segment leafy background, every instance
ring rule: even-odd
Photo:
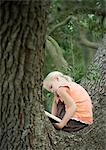
[[[53,0],[51,3],[49,12],[48,21],[48,29],[47,34],[49,35],[57,42],[61,49],[64,58],[68,64],[68,69],[66,70],[63,68],[58,68],[56,67],[47,50],[45,48],[45,53],[44,64],[43,69],[44,77],[50,72],[56,70],[60,71],[74,78],[75,82],[80,83],[81,79],[86,75],[87,68],[90,63],[92,60],[96,51],[96,49],[91,48],[88,46],[84,45],[81,43],[79,34],[81,29],[84,31],[85,35],[89,41],[92,41],[98,44],[106,30],[105,25],[106,27],[106,18],[104,17],[105,3],[103,0]],[[46,110],[50,111],[52,102],[53,95],[50,93],[44,90],[43,94],[44,96],[44,105]],[[71,14],[71,18],[68,23],[62,26],[61,26],[52,32],[50,33],[51,30],[58,24],[67,18]]]

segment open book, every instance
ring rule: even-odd
[[[51,119],[57,122],[61,122],[61,119],[57,117],[46,111],[44,111],[47,116]]]

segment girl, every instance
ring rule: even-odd
[[[92,105],[91,100],[87,92],[83,87],[76,83],[72,81],[72,79],[68,76],[65,75],[60,72],[56,71],[49,73],[43,82],[43,87],[54,94],[54,99],[53,101],[51,113],[56,116],[62,119],[63,120],[59,123],[56,123],[54,124],[55,128],[60,129],[62,129],[66,131],[77,131],[93,123]]]

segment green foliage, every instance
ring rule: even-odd
[[[46,111],[51,112],[51,108],[53,99],[53,94],[49,92],[45,91],[43,91],[44,99],[44,104],[45,110],[48,110]]]
[[[62,21],[68,16],[72,13],[72,19],[65,25],[60,27],[54,31],[51,35],[58,43],[62,50],[64,57],[68,63],[69,65],[67,72],[62,69],[57,69],[60,71],[64,73],[73,77],[76,82],[80,83],[81,79],[85,75],[87,70],[88,64],[92,59],[95,52],[94,50],[90,50],[90,48],[83,46],[80,44],[79,31],[79,26],[81,26],[86,32],[87,37],[90,41],[94,41],[96,42],[100,40],[103,35],[105,30],[102,23],[101,24],[101,19],[102,19],[100,15],[98,15],[98,10],[101,11],[103,7],[103,3],[99,0],[86,1],[84,0],[80,1],[74,0],[76,1],[72,1],[66,0],[67,1],[61,0],[53,0],[51,3],[49,14],[49,22],[48,31],[52,29],[54,26]],[[54,70],[57,70],[47,52],[45,54],[45,61],[43,69],[44,73],[44,77],[50,72]],[[45,106],[48,111],[50,112],[53,95],[49,93],[48,95],[46,92],[45,97]],[[99,76],[97,72],[96,66],[95,68],[96,70],[93,70],[92,74],[89,78],[93,80],[98,79]],[[91,11],[95,9],[95,12]]]

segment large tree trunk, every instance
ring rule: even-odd
[[[41,88],[42,68],[41,70],[42,64],[42,51],[45,41],[45,37],[47,22],[47,18],[48,0],[39,0],[31,1],[18,1],[14,2],[12,1],[8,2],[5,1],[0,3],[1,8],[0,9],[0,30],[1,28],[0,35],[1,46],[0,55],[0,150],[22,150],[41,149],[42,146],[46,150],[50,144],[46,142],[48,138],[47,132],[45,132],[44,116],[39,112],[42,110],[41,103]]]
[[[105,84],[106,80],[105,76],[106,66],[106,49],[105,40],[100,46],[98,50],[93,63],[90,67],[87,78],[83,79],[82,83],[86,88],[89,92],[92,98],[94,106],[94,124],[76,133],[67,133],[63,131],[56,131],[51,124],[49,120],[45,116],[43,112],[43,108],[41,104],[41,91],[42,61],[42,57],[43,47],[45,39],[47,8],[48,4],[48,0],[37,0],[33,2],[26,1],[27,4],[20,2],[1,2],[1,19],[0,23],[1,27],[1,40],[0,63],[0,150],[53,150],[101,150],[105,149],[104,141],[105,137],[105,133],[104,129],[105,123],[105,107],[106,103],[105,98],[105,92],[106,88]]]

